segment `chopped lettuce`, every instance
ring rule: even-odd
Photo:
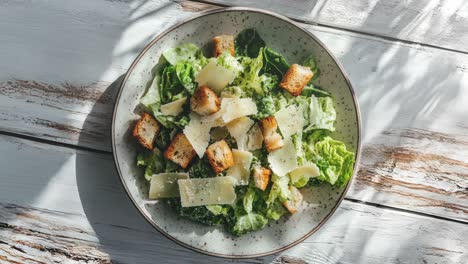
[[[189,62],[180,62],[175,65],[175,69],[176,75],[177,76],[180,83],[187,91],[192,96],[194,92],[197,87],[197,84],[194,79],[195,75],[195,69],[191,63]]]
[[[263,215],[251,212],[239,217],[230,231],[235,235],[239,236],[243,234],[264,228],[268,221]]]
[[[201,53],[199,49],[195,44],[191,43],[187,43],[176,47],[165,50],[163,53],[164,58],[172,65],[176,65],[177,63],[181,61],[185,61],[198,58],[200,54]]]
[[[267,200],[267,204],[270,205],[274,203],[276,199],[277,199],[282,202],[290,199],[291,195],[289,188],[289,177],[283,176],[278,176],[274,174],[273,173],[272,179],[271,179],[273,183]]]
[[[155,174],[165,172],[165,163],[162,153],[158,148],[154,148],[151,152],[145,152],[138,154],[137,159],[137,166],[141,167],[145,167],[145,170],[144,175],[146,180],[151,181],[152,175]]]
[[[326,129],[334,132],[335,128],[334,124],[336,119],[336,113],[335,109],[333,105],[333,99],[330,97],[320,97],[318,98],[312,95],[310,98],[310,107],[309,122],[309,126],[305,129],[306,131],[314,129]]]
[[[317,160],[317,165],[320,170],[320,174],[319,179],[323,180],[339,187],[344,187],[352,176],[354,161],[354,154],[346,149],[346,145],[342,142],[334,140],[330,137],[325,137],[324,139],[316,143],[315,144],[315,152]]]

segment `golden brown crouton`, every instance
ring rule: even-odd
[[[160,128],[159,124],[154,117],[147,113],[143,113],[142,117],[140,119],[137,123],[133,131],[133,136],[137,138],[137,139],[140,143],[142,145],[146,148],[151,150],[154,146],[153,144],[154,140],[159,132]]]
[[[213,38],[214,44],[214,56],[217,57],[223,53],[223,51],[229,51],[232,56],[236,55],[235,54],[234,45],[234,37],[231,35],[220,35],[222,36],[217,36]]]
[[[207,86],[202,86],[197,88],[194,93],[190,100],[191,106],[191,110],[201,115],[209,115],[218,112],[220,109],[220,101],[216,93]]]
[[[268,169],[260,166],[255,166],[253,170],[253,176],[254,178],[255,186],[263,191],[266,189],[270,179],[271,172],[272,171]]]
[[[196,154],[196,153],[192,146],[186,137],[183,133],[178,133],[172,140],[170,144],[167,148],[164,153],[164,157],[176,163],[185,169]]]
[[[212,144],[207,148],[206,153],[210,164],[215,172],[215,173],[219,173],[234,165],[234,160],[232,152],[225,140],[221,140]]]
[[[309,67],[302,66],[297,64],[293,64],[287,71],[279,85],[281,87],[289,91],[292,95],[296,96],[300,95],[305,86],[306,86],[313,76],[313,72],[311,71]]]
[[[269,152],[273,151],[282,147],[283,147],[284,143],[281,136],[277,131],[278,126],[276,120],[274,116],[270,116],[260,120],[260,125],[265,145],[268,151]]]
[[[287,201],[283,202],[283,206],[285,206],[288,211],[292,214],[296,213],[298,210],[301,203],[302,203],[303,197],[299,190],[295,187],[294,186],[290,186],[289,188],[291,193],[291,199]]]

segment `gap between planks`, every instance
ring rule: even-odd
[[[35,137],[19,134],[9,132],[5,132],[0,130],[0,135],[15,138],[19,138],[24,140],[31,141],[37,143],[50,145],[69,149],[74,150],[82,151],[90,153],[97,153],[112,156],[112,152],[110,151],[98,150],[86,147],[79,146],[75,145],[62,143],[50,140]],[[382,204],[365,201],[353,198],[349,198],[345,197],[344,200],[354,203],[361,204],[378,208],[401,212],[408,213],[420,216],[443,220],[452,222],[457,223],[468,225],[468,221],[465,221],[431,214],[422,212],[414,211],[407,209],[390,206]],[[353,180],[358,176],[356,174]]]

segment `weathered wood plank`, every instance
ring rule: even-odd
[[[361,170],[348,197],[460,220],[468,221],[466,196],[468,151],[466,147],[468,128],[465,103],[468,99],[468,71],[466,67],[467,55],[436,49],[403,44],[347,32],[309,25],[305,26],[328,45],[346,68],[355,87],[362,110],[364,149]],[[214,6],[188,2],[178,4],[165,1],[143,2],[139,5],[118,1],[84,1],[65,5],[60,1],[34,2],[27,8],[23,8],[26,2],[0,3],[0,28],[5,46],[0,52],[0,130],[101,150],[110,151],[110,118],[119,78],[136,54],[153,36],[179,19]],[[52,43],[43,40],[57,36],[63,37]],[[92,40],[93,44],[81,44],[81,39]],[[38,59],[34,54],[47,54],[47,58]],[[64,20],[64,14],[73,14],[73,19]],[[47,67],[40,66],[42,61],[47,61]],[[26,49],[29,60],[23,55]]]
[[[313,1],[301,0],[286,1],[278,0],[257,1],[241,0],[203,0],[203,2],[233,6],[245,6],[265,9],[280,13],[292,18],[309,23],[317,24],[396,39],[441,47],[443,48],[468,52],[466,44],[468,40],[468,4],[463,1],[407,1],[389,0],[385,1],[379,0],[317,0]]]
[[[232,263],[232,261],[209,257],[184,249],[162,236],[144,221],[125,194],[114,169],[110,155],[59,147],[6,136],[0,136],[0,147],[3,153],[17,152],[0,159],[0,167],[7,169],[0,174],[0,248],[0,260],[11,263],[63,263],[82,263],[87,261],[91,263],[153,263],[157,262],[172,263]],[[466,250],[468,243],[465,238],[468,234],[468,225],[351,202],[345,201],[328,223],[315,235],[299,245],[279,255],[237,262],[242,263],[388,263],[464,263],[468,257]]]

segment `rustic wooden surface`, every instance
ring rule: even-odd
[[[113,0],[51,1],[0,1],[0,157],[0,262],[11,263],[228,263],[233,261],[209,257],[184,249],[153,230],[134,209],[119,183],[110,152],[110,120],[113,102],[119,81],[138,52],[157,34],[177,21],[201,11],[226,5],[253,5],[245,1],[190,2],[162,0],[138,1]],[[301,244],[279,255],[235,262],[258,263],[468,263],[468,141],[468,51],[465,44],[468,40],[468,5],[460,1],[356,1],[287,1],[255,1],[255,5],[285,14],[299,21],[325,43],[344,65],[356,90],[361,107],[363,123],[363,154],[358,174],[343,204],[334,216],[318,233]]]

